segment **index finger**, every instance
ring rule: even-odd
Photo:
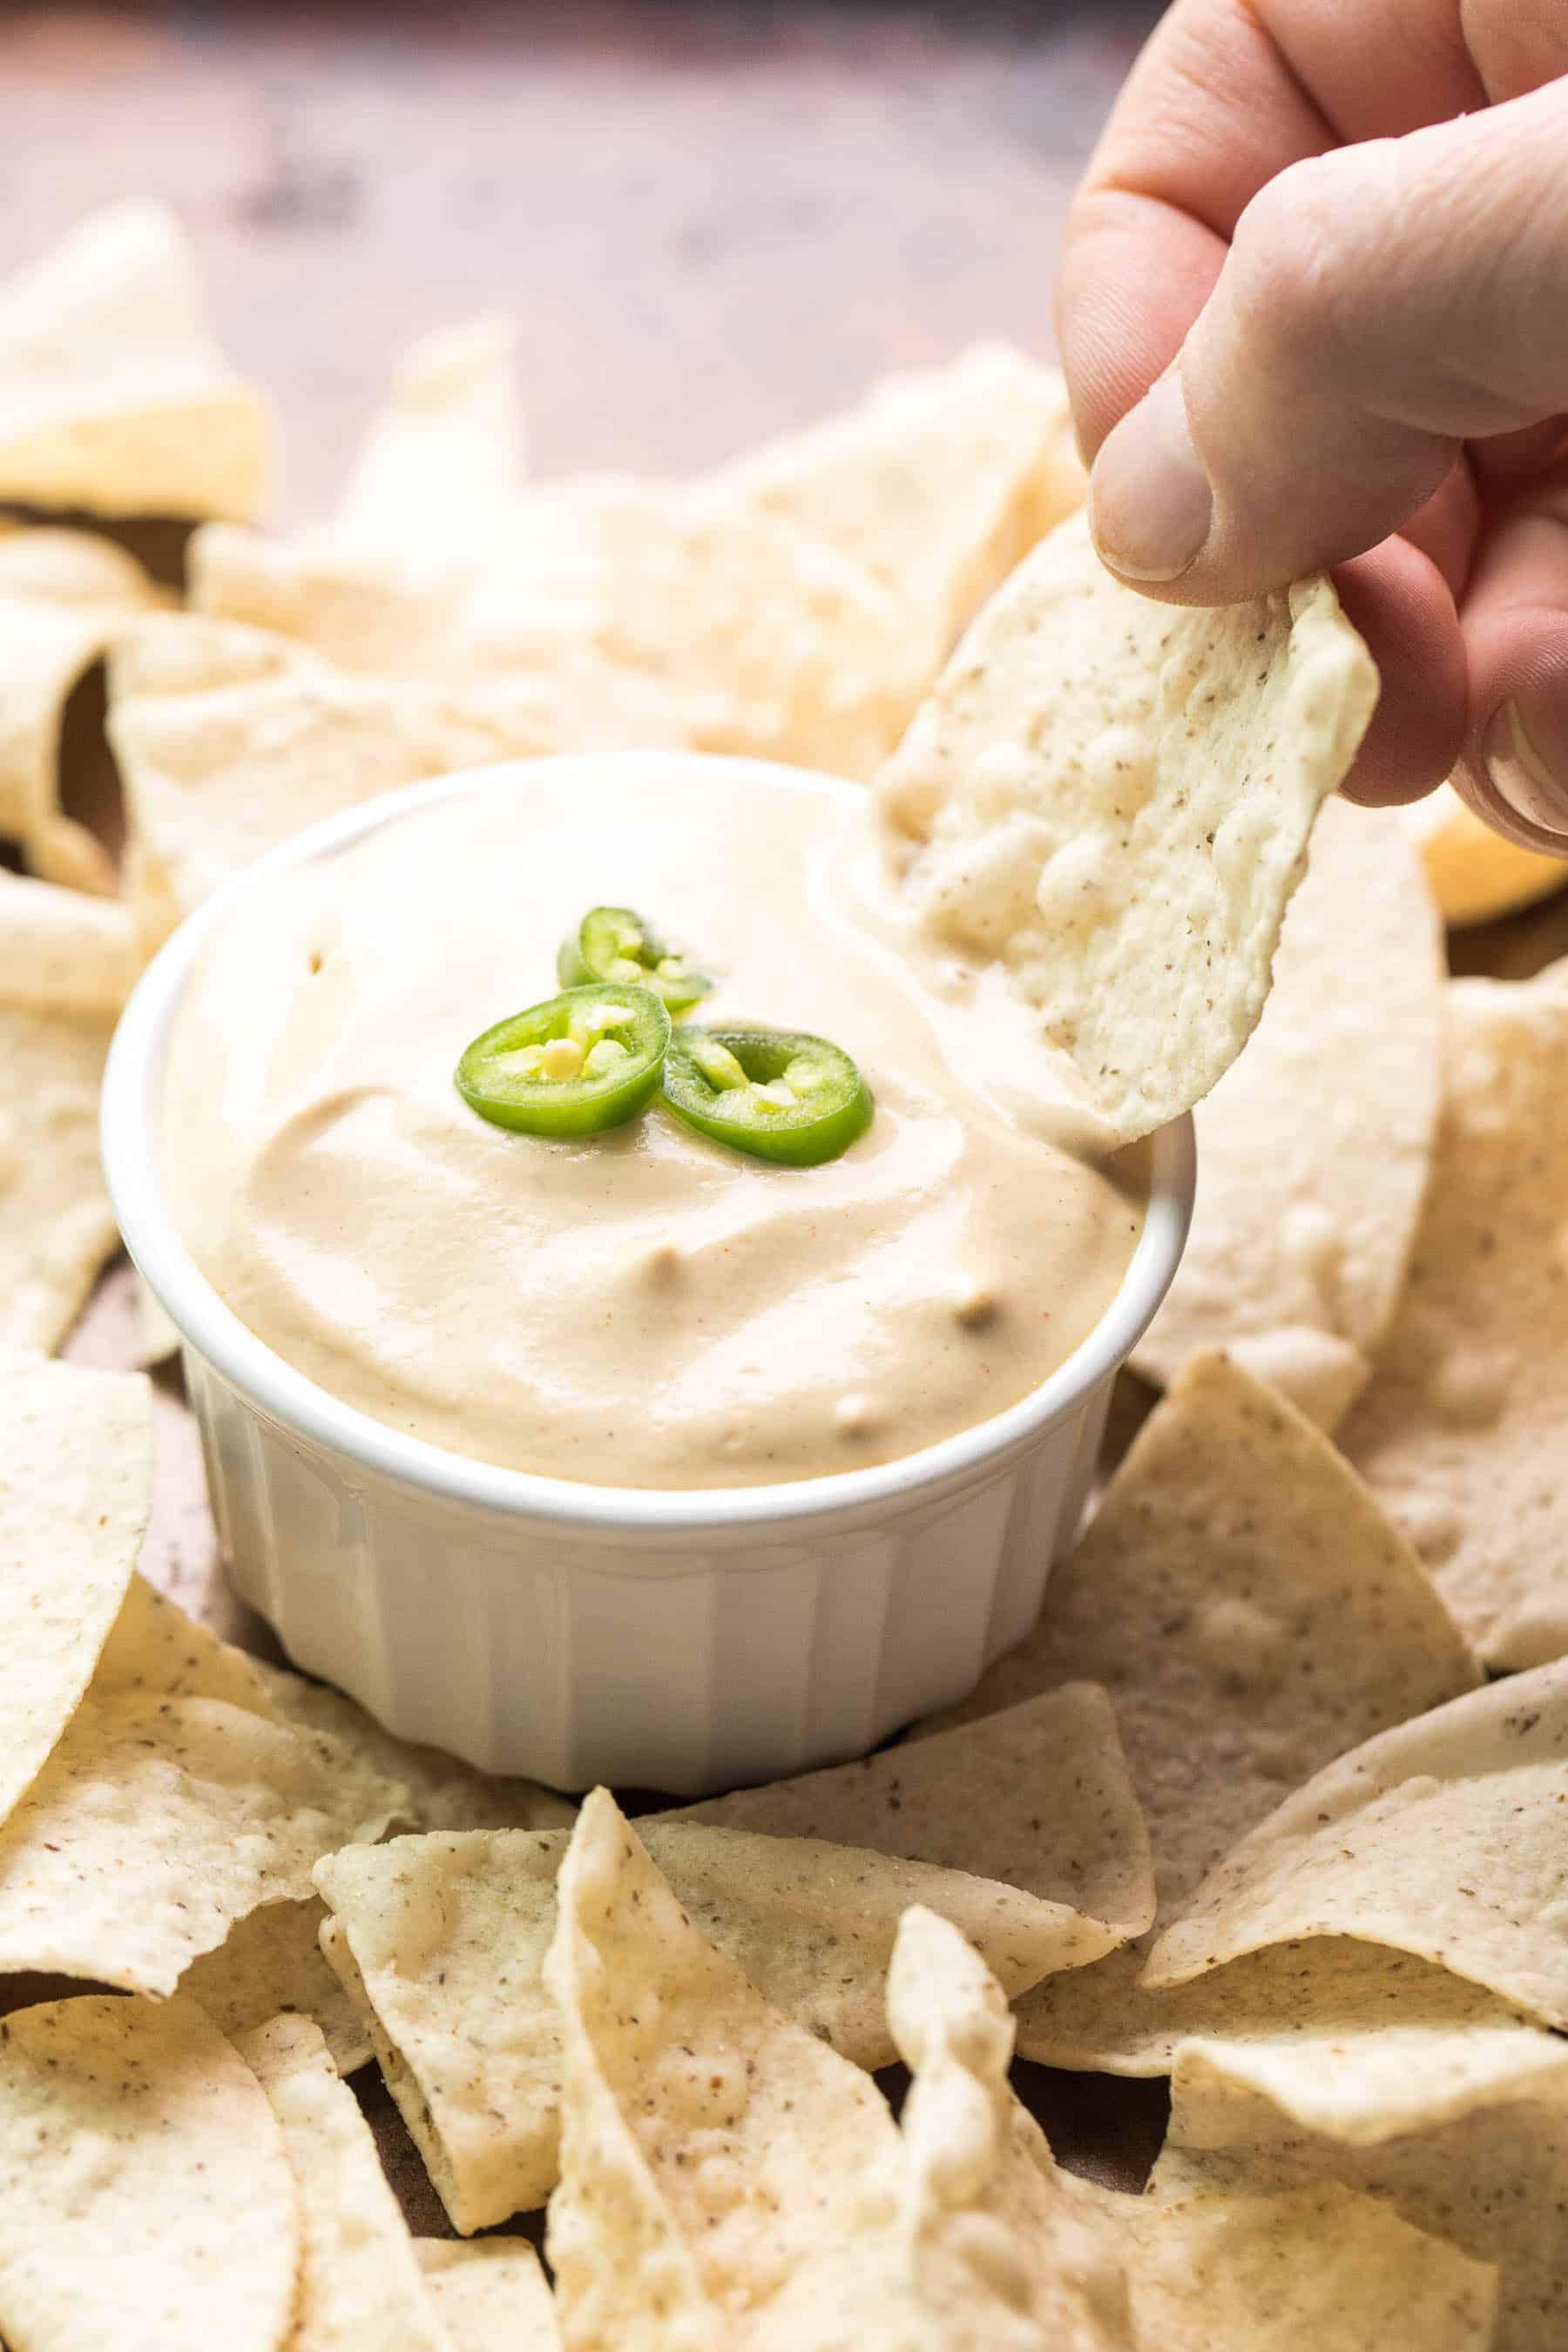
[[[1468,56],[1457,0],[1177,0],[1143,50],[1111,115],[1069,217],[1057,289],[1057,331],[1084,455],[1090,460],[1109,431],[1176,357],[1186,332],[1212,291],[1237,219],[1259,190],[1289,165],[1352,140],[1394,135],[1485,103],[1489,93]]]

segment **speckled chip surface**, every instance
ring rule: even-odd
[[[1450,983],[1447,1002],[1444,1101],[1432,1176],[1405,1293],[1372,1383],[1341,1433],[1343,1448],[1424,1557],[1446,1598],[1489,1664],[1529,1667],[1568,1653],[1568,959],[1523,984],[1472,979]]]
[[[1308,579],[1266,599],[1218,611],[1163,607],[1121,586],[1100,565],[1080,517],[1044,540],[980,614],[878,781],[877,794],[907,906],[933,953],[973,964],[999,961],[1049,1041],[1068,1055],[1094,1108],[1120,1140],[1144,1135],[1200,1100],[1234,1060],[1261,1013],[1285,908],[1301,874],[1314,815],[1346,775],[1377,700],[1376,669],[1325,578]]]

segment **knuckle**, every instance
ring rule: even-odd
[[[1363,183],[1366,149],[1357,154],[1355,173],[1346,171],[1343,152],[1307,159],[1284,170],[1252,200],[1238,222],[1231,258],[1237,304],[1251,339],[1268,352],[1280,369],[1360,374],[1370,340],[1379,340],[1379,273],[1367,268],[1365,227],[1373,208]]]

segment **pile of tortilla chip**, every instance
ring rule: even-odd
[[[286,535],[259,528],[274,437],[265,402],[223,360],[176,223],[141,204],[108,213],[0,294],[0,2343],[26,2352],[1551,2352],[1568,2341],[1568,972],[1513,940],[1504,979],[1448,977],[1446,929],[1523,908],[1563,876],[1484,835],[1450,793],[1412,817],[1335,802],[1377,685],[1326,581],[1217,616],[1151,605],[1108,582],[1089,550],[1060,381],[1016,351],[985,344],[694,483],[529,478],[509,322],[487,318],[429,336],[405,358],[335,511]],[[148,955],[183,914],[288,834],[393,785],[496,758],[657,744],[748,752],[860,776],[912,950],[1001,974],[1112,1139],[1195,1105],[1203,1177],[1186,1262],[1139,1352],[1135,1427],[1031,1634],[962,1703],[867,1759],[627,1820],[607,1790],[576,1801],[398,1740],[340,1695],[219,1638],[139,1572],[153,1498],[153,1390],[134,1371],[59,1358],[118,1238],[97,1165],[97,1097],[111,1025]],[[190,527],[180,586],[138,559],[145,519]],[[1091,2111],[1116,2185],[1084,2176]]]

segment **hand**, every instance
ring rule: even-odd
[[[1090,523],[1110,568],[1152,596],[1178,604],[1237,602],[1329,565],[1384,674],[1384,698],[1348,789],[1369,802],[1417,798],[1464,756],[1456,781],[1478,812],[1517,841],[1568,856],[1568,12],[1558,0],[1177,0],[1139,59],[1100,145],[1069,222],[1058,296],[1058,336],[1090,478]]]

